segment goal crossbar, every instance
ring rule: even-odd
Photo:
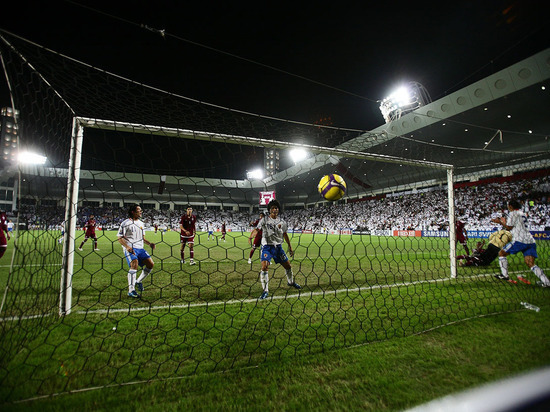
[[[453,169],[452,165],[448,164],[419,160],[414,160],[393,156],[369,153],[353,150],[296,143],[265,139],[255,137],[199,131],[154,125],[150,125],[82,117],[77,117],[77,120],[82,127],[123,132],[146,134],[223,143],[236,144],[250,146],[258,146],[276,149],[295,149],[299,148],[315,154],[323,154],[336,157],[343,157],[364,159],[381,162],[397,163],[406,165],[427,167],[448,170]]]

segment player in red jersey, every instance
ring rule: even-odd
[[[262,230],[257,227],[260,220],[265,217],[265,215],[262,211],[259,216],[261,218],[251,223],[250,226],[254,228],[252,231],[248,241],[252,246],[249,257],[248,262],[250,265],[252,262],[252,257],[254,253],[257,248],[260,248],[261,244],[262,234]],[[254,241],[252,244],[252,239],[254,239]]]
[[[94,215],[90,215],[89,219],[85,225],[84,229],[85,231],[85,237],[78,249],[82,251],[83,246],[87,241],[90,238],[92,238],[94,242],[94,249],[95,251],[99,251],[97,245],[96,228],[97,224],[95,220]]]
[[[222,236],[221,237],[221,241],[222,239],[225,243],[226,229],[226,224],[224,221],[222,224],[221,231]]]
[[[480,241],[476,243],[476,247],[473,251],[471,256],[467,255],[460,255],[456,256],[457,261],[458,260],[465,260],[465,259],[478,257],[486,251],[485,247],[484,249],[485,241]]]
[[[8,220],[5,211],[0,211],[0,259],[4,255],[7,249],[7,241],[10,240],[10,233],[8,230],[7,224]],[[4,233],[4,231],[7,235],[7,239],[6,236]]]
[[[183,215],[180,220],[180,237],[181,247],[180,251],[181,259],[181,264],[185,263],[184,252],[185,245],[188,244],[189,249],[190,253],[190,265],[194,265],[194,239],[196,231],[195,228],[197,217],[196,215],[193,215],[193,210],[191,206],[188,206],[187,209],[186,214]]]
[[[464,248],[467,256],[468,255],[470,254],[469,249],[467,245],[467,236],[464,222],[461,221],[457,219],[456,222],[455,226],[456,230],[456,242],[461,244]]]

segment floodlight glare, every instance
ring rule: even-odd
[[[412,101],[410,90],[405,87],[400,87],[400,88],[395,91],[395,92],[391,94],[389,98],[399,107],[403,107],[411,103]]]
[[[44,165],[46,162],[47,158],[44,156],[39,155],[35,153],[27,152],[23,152],[19,153],[18,158],[19,163],[23,164],[27,164]]]
[[[247,172],[247,179],[263,179],[264,175],[264,173],[262,169],[256,169],[249,172]]]
[[[307,158],[308,154],[309,153],[305,150],[301,148],[298,148],[290,150],[290,156],[293,162],[297,163]]]
[[[387,124],[388,123],[399,118],[404,115],[432,101],[428,93],[420,83],[414,82],[409,82],[408,84],[401,86],[393,92],[386,98],[381,101],[380,109]]]

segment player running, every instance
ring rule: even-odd
[[[191,206],[188,206],[185,214],[181,217],[180,222],[180,238],[181,246],[180,250],[181,262],[183,264],[185,263],[184,252],[185,246],[187,243],[189,248],[190,254],[190,265],[195,265],[194,256],[194,239],[196,231],[195,228],[197,219],[197,215],[193,215],[193,210]]]
[[[85,237],[83,241],[81,243],[78,249],[82,251],[83,246],[87,241],[90,238],[92,238],[94,243],[94,249],[95,251],[99,251],[97,244],[96,228],[97,224],[95,220],[94,215],[90,215],[90,217],[86,223],[84,228],[85,232]]]
[[[535,264],[535,260],[538,256],[537,253],[535,240],[529,231],[526,224],[527,218],[520,210],[521,206],[520,202],[516,200],[509,200],[508,205],[509,214],[507,218],[503,217],[493,219],[492,222],[501,224],[503,228],[510,231],[513,237],[513,242],[506,245],[499,253],[499,263],[501,271],[501,275],[495,275],[498,279],[509,280],[508,269],[508,261],[506,256],[522,252],[524,256],[524,260],[529,269],[541,280],[536,283],[543,287],[550,287],[550,280],[547,278],[542,269]]]
[[[268,288],[269,279],[268,272],[271,259],[276,263],[280,263],[286,271],[287,281],[288,285],[297,289],[301,289],[301,286],[294,281],[291,265],[282,247],[283,239],[288,245],[288,249],[290,256],[294,255],[290,241],[287,232],[287,223],[279,217],[280,205],[277,200],[271,200],[268,205],[268,210],[269,216],[262,218],[259,222],[257,227],[262,231],[261,265],[260,280],[262,285],[263,291],[259,299],[263,300],[267,298],[269,293]]]
[[[248,262],[250,265],[252,262],[252,258],[254,254],[255,250],[261,246],[262,234],[262,230],[257,228],[258,225],[261,219],[265,218],[265,214],[262,212],[259,214],[260,218],[249,225],[254,228],[252,231],[250,236],[248,240],[249,244],[252,245],[252,248],[249,255]],[[252,239],[254,239],[253,244]]]
[[[145,239],[144,232],[144,224],[140,219],[143,211],[139,205],[135,204],[130,207],[128,212],[129,218],[122,222],[117,234],[119,243],[122,245],[125,257],[129,266],[128,277],[128,287],[129,289],[128,296],[134,298],[140,298],[140,295],[136,292],[136,288],[141,293],[144,289],[142,281],[151,273],[154,266],[154,262],[148,252],[143,249],[144,243],[148,244],[154,251],[155,244]],[[136,281],[136,275],[139,267],[144,267],[142,272]]]

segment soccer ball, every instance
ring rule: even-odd
[[[331,174],[329,175],[325,175],[320,181],[318,185],[318,190],[321,195],[327,200],[331,201],[335,201],[340,199],[344,196],[347,187],[345,182],[343,178],[336,174]]]

